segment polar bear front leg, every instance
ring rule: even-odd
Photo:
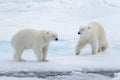
[[[92,44],[92,54],[95,55],[97,53],[98,49],[98,41],[94,41]]]
[[[43,52],[43,61],[48,62],[47,58],[48,46],[49,45],[45,46],[44,46],[42,50]]]
[[[25,60],[21,58],[23,51],[23,50],[16,49],[14,53],[14,60],[18,62],[25,62]]]
[[[76,47],[75,54],[78,55],[79,55],[80,52],[82,48],[84,48],[86,44],[86,41],[84,40],[80,40],[77,45]]]
[[[39,62],[41,62],[43,59],[43,53],[41,48],[39,49],[33,49],[35,54],[36,54],[37,60]]]

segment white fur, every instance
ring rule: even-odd
[[[88,26],[84,26],[80,27],[80,28],[79,32],[81,36],[80,37],[80,38],[76,47],[76,52],[75,50],[76,55],[78,55],[82,49],[83,48],[84,48],[86,44],[90,44],[92,48],[92,54],[96,54],[98,52],[105,51],[108,46],[106,38],[104,29],[103,29],[102,25],[98,24],[100,23],[95,22],[91,22],[91,24],[90,22]]]
[[[33,49],[34,53],[36,54],[38,62],[39,61],[47,61],[47,53],[48,47],[50,43],[51,40],[56,40],[57,38],[57,34],[53,32],[49,31],[41,30],[25,29],[23,30],[22,30],[15,34],[11,41],[12,46],[14,49],[14,57],[15,61],[25,61],[25,60],[21,58],[23,51],[27,49]]]

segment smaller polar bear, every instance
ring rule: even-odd
[[[57,41],[58,39],[58,37],[56,33],[54,32],[43,30],[37,30],[29,29],[25,29],[20,31],[14,35],[11,41],[12,46],[14,49],[14,60],[20,62],[25,61],[25,60],[21,58],[23,51],[27,49],[33,49],[34,53],[36,54],[38,62],[39,61],[47,61],[47,53],[48,47],[50,43],[50,41],[55,40]]]
[[[105,34],[105,32],[102,26],[103,25],[98,24],[100,23],[94,22],[92,22],[87,25],[89,26],[81,26],[78,33],[78,34],[82,35],[80,36],[80,40],[79,40],[77,45],[76,48],[75,54],[78,55],[79,55],[80,52],[83,47],[84,49],[84,46],[88,43],[91,45],[92,49],[92,54],[96,54],[98,52],[105,51],[106,50],[108,46],[107,41]]]

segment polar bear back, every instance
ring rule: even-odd
[[[92,28],[91,31],[92,29],[91,33],[93,37],[93,35],[100,39],[102,36],[105,36],[105,32],[103,28],[103,26],[96,22],[92,22],[88,25]]]
[[[11,41],[13,47],[18,48],[27,48],[28,49],[32,47],[34,43],[34,42],[38,42],[34,40],[38,40],[42,41],[42,35],[43,34],[42,31],[30,29],[25,29],[23,30],[22,30],[15,34]],[[41,39],[35,39],[37,38],[41,38]],[[21,44],[22,44],[22,45],[21,46]]]

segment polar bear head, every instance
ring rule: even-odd
[[[78,34],[81,35],[86,35],[90,33],[91,31],[91,27],[89,26],[80,26]]]
[[[57,33],[50,31],[46,31],[46,39],[50,41],[54,40],[57,41],[58,41],[58,37]]]

